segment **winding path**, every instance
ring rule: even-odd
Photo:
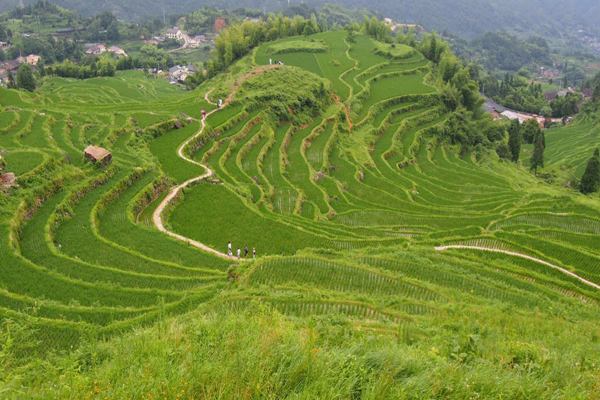
[[[578,280],[587,285],[595,288],[600,290],[600,285],[597,284],[585,279],[574,273],[568,270],[548,262],[528,255],[510,251],[498,249],[475,246],[461,245],[450,245],[446,246],[439,246],[434,248],[438,251],[443,251],[449,249],[464,249],[484,251],[504,254],[508,255],[522,258],[536,262],[558,270],[565,274],[570,276]]]
[[[217,108],[206,114],[201,120],[201,126],[198,132],[193,135],[180,145],[177,151],[178,156],[188,162],[202,167],[206,171],[201,175],[197,176],[184,182],[177,186],[173,187],[169,193],[156,209],[153,214],[153,221],[158,230],[176,239],[180,240],[205,251],[222,258],[232,260],[235,258],[212,248],[204,244],[171,231],[167,230],[164,226],[162,219],[162,214],[164,210],[178,194],[183,189],[191,184],[204,179],[209,178],[214,174],[208,166],[187,157],[183,152],[184,148],[192,141],[202,134],[206,126],[206,120],[209,116],[223,108],[231,102],[237,91],[244,81],[267,70],[279,67],[279,65],[271,65],[258,68],[241,77],[226,100],[221,108]],[[216,105],[208,98],[214,89],[206,93],[204,98],[209,104]]]

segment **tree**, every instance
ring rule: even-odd
[[[600,82],[597,83],[595,87],[593,92],[593,96],[592,97],[593,101],[597,101],[600,100]]]
[[[536,175],[538,167],[544,167],[544,158],[545,142],[543,133],[540,129],[536,134],[534,141],[534,150],[532,158],[531,166],[531,170],[535,170]]]
[[[120,36],[120,35],[118,27],[118,23],[115,19],[108,27],[107,30],[107,38],[111,40],[119,40]]]
[[[545,117],[548,118],[552,117],[552,108],[548,105],[545,106],[540,109],[540,114]]]
[[[522,137],[524,142],[528,144],[533,144],[538,134],[541,134],[541,129],[539,123],[536,119],[532,118],[525,122],[522,127]]]
[[[507,160],[511,158],[511,154],[510,150],[508,146],[505,142],[502,142],[497,145],[496,150],[498,156],[502,159],[503,159]]]
[[[25,63],[19,67],[17,74],[17,85],[19,89],[24,89],[33,92],[36,87],[35,77],[34,79],[32,68],[29,64]]]
[[[305,26],[303,31],[303,35],[307,37],[317,32],[315,30],[313,27],[312,23],[308,22],[307,22]]]
[[[521,148],[522,141],[521,136],[521,128],[520,123],[518,119],[515,119],[511,121],[508,131],[509,135],[509,139],[508,143],[511,154],[511,160],[516,163],[519,159]]]
[[[351,29],[347,31],[346,40],[349,43],[356,43],[356,32],[353,30]]]
[[[580,187],[580,191],[585,194],[588,194],[596,192],[600,189],[600,151],[596,149],[593,156],[589,161],[587,165],[581,181]]]
[[[8,82],[7,87],[10,89],[17,89],[17,86],[13,75],[11,71],[8,71],[8,75],[7,76]]]

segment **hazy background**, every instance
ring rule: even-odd
[[[349,8],[362,9],[367,8],[378,12],[384,17],[390,17],[406,23],[418,23],[439,31],[447,30],[465,37],[470,38],[488,31],[505,30],[515,33],[532,33],[555,36],[560,34],[560,30],[566,26],[576,26],[587,27],[597,25],[600,20],[600,1],[596,0],[395,0],[348,0],[344,1],[330,0],[307,0],[306,4],[311,7],[318,7],[326,2],[341,4]],[[206,5],[222,8],[234,8],[245,7],[274,12],[284,11],[287,7],[301,4],[299,0],[221,0],[54,0],[53,2],[63,7],[76,10],[85,17],[104,11],[114,12],[119,19],[138,20],[159,16],[184,13],[198,9]],[[35,0],[0,0],[0,12],[12,9],[20,3],[29,4]]]

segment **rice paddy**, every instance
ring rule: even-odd
[[[310,36],[319,44],[290,52],[285,40],[257,48],[234,75],[207,82],[194,92],[181,93],[165,82],[134,72],[118,73],[116,77],[79,81],[51,78],[33,96],[0,89],[0,148],[7,170],[17,174],[17,186],[0,198],[0,315],[30,322],[35,328],[36,352],[71,348],[94,336],[108,338],[194,310],[216,313],[243,312],[257,301],[292,319],[338,317],[352,322],[354,329],[396,334],[408,325],[420,333],[413,340],[424,344],[428,328],[435,332],[446,319],[457,321],[457,304],[476,319],[473,307],[496,307],[501,311],[552,319],[554,310],[571,310],[573,321],[598,322],[599,291],[553,268],[505,254],[455,248],[439,253],[435,246],[460,245],[509,250],[539,258],[600,285],[600,200],[540,182],[530,174],[491,155],[483,160],[439,142],[434,130],[450,116],[427,81],[429,66],[422,56],[413,52],[403,59],[390,59],[374,53],[375,43],[361,34],[354,43],[348,43],[342,30]],[[267,104],[247,106],[262,75],[257,75],[235,87],[246,66],[266,66],[274,47],[288,74],[303,68],[340,102],[332,101],[316,115],[297,115],[299,105],[311,99],[297,100],[287,119],[274,120]],[[215,110],[209,96],[214,89],[233,94],[233,101],[207,118],[207,129],[182,152],[213,171],[212,179],[191,184],[167,209],[162,219],[170,230],[226,254],[229,241],[243,252],[240,260],[219,257],[161,233],[152,222],[152,214],[169,188],[205,173],[205,168],[180,158],[178,148],[201,129],[201,110]],[[547,133],[549,164],[566,164],[578,175],[598,132],[589,120]],[[114,157],[103,170],[85,161],[82,152],[89,143],[107,148]],[[541,346],[551,346],[552,338],[532,327]],[[588,355],[600,351],[597,341],[584,344]],[[577,327],[561,320],[565,329]]]

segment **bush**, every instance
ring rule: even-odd
[[[500,142],[496,147],[496,152],[499,157],[504,160],[506,160],[510,159],[511,155],[510,150],[508,146],[505,142]]]
[[[267,52],[274,55],[277,54],[291,53],[295,52],[318,53],[326,52],[329,50],[325,42],[318,40],[313,41],[299,40],[290,41],[279,43],[274,44],[268,47]]]

